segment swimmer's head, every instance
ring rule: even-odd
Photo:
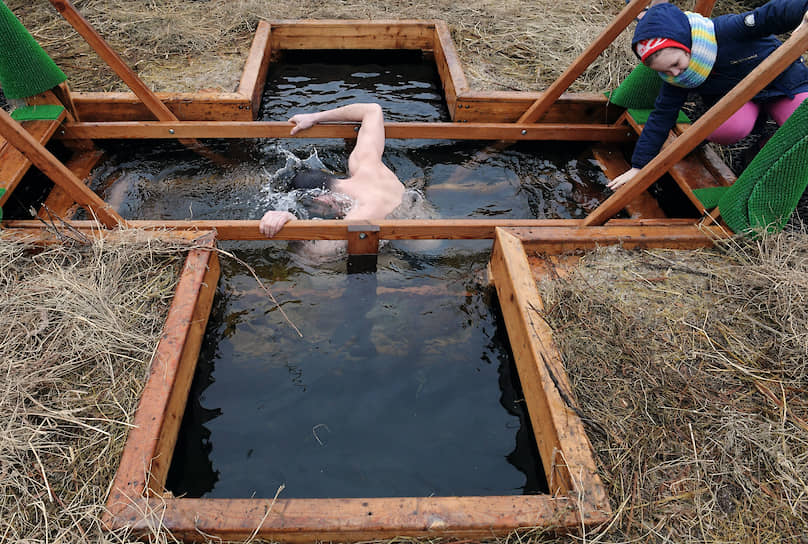
[[[308,169],[300,170],[292,179],[291,184],[292,189],[310,190],[311,189],[320,189],[333,190],[337,178],[326,171],[322,170]]]

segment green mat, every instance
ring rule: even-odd
[[[65,75],[45,52],[5,4],[0,0],[0,84],[6,97],[13,99],[18,99],[32,96],[53,88],[67,79]]]
[[[5,194],[6,190],[5,188],[0,188],[0,197]],[[3,217],[3,211],[1,206],[0,208],[0,221],[2,221]]]
[[[644,125],[653,109],[628,108],[628,112],[637,123]],[[676,122],[678,124],[682,123],[689,124],[691,121],[684,112],[680,110]]]
[[[625,108],[636,122],[640,124],[645,124],[654,106],[655,101],[662,84],[662,80],[655,71],[641,63],[626,77],[617,89],[606,94],[612,103]],[[684,112],[680,111],[676,123],[690,123],[690,119],[686,116]]]
[[[706,207],[713,207],[716,203],[725,222],[734,232],[752,234],[763,231],[777,232],[785,226],[808,185],[808,101],[804,101],[759,152],[732,186],[693,191]]]
[[[64,107],[60,105],[54,105],[46,104],[44,105],[38,105],[26,106],[15,109],[11,114],[12,118],[19,122],[34,120],[57,120],[64,110]]]
[[[656,98],[663,82],[656,72],[643,64],[639,64],[623,81],[618,88],[607,94],[611,102],[619,106],[629,109],[652,109]]]

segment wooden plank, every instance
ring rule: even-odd
[[[252,120],[250,100],[237,93],[156,93],[180,120]],[[509,123],[516,122],[522,114],[538,97],[539,93],[501,92],[465,92],[459,95],[454,109],[459,110],[458,104],[462,105],[462,117],[455,120],[471,122],[494,122]],[[72,96],[82,120],[87,122],[148,120],[149,112],[133,93],[122,92],[110,93],[88,92],[73,92]],[[551,108],[545,116],[544,121],[550,123],[603,123],[612,124],[623,110],[609,103],[603,94],[589,93],[569,93],[562,96]]]
[[[552,331],[541,316],[543,306],[522,244],[517,236],[498,228],[491,259],[491,266],[500,303],[536,441],[540,452],[551,495],[569,494],[580,497],[578,505],[585,520],[588,514],[607,520],[611,513],[608,498],[598,475],[593,453],[583,425],[576,412],[577,407],[574,394],[559,354],[552,339]]]
[[[539,99],[535,101],[519,119],[519,123],[532,123],[541,120],[550,107],[589,66],[632,22],[648,3],[648,0],[632,0],[621,11],[617,16],[565,71],[559,78],[555,80]]]
[[[627,141],[634,138],[634,132],[626,126],[574,124],[554,124],[524,125],[508,123],[445,123],[423,122],[386,122],[385,127],[386,138],[502,140],[600,141],[607,142]],[[140,122],[100,122],[66,123],[59,138],[96,139],[257,138],[288,138],[292,123],[276,121],[185,121],[176,123],[146,121]],[[355,138],[358,125],[351,123],[327,124],[316,125],[297,134],[293,138]]]
[[[64,238],[59,235],[69,232],[67,228],[57,224],[45,226],[40,221],[26,221],[29,226],[25,228],[6,228],[3,235],[15,237],[20,240],[28,240],[35,239],[38,244],[64,243]],[[89,227],[90,221],[70,222],[70,226],[81,225],[77,229],[81,234],[89,238],[118,241],[123,238],[131,241],[131,232],[124,230],[99,229],[96,223],[94,228]],[[210,231],[172,231],[160,230],[148,231],[144,230],[138,233],[138,240],[151,240],[155,239],[172,240],[184,240],[197,241],[205,235],[210,236]],[[55,228],[63,229],[58,233],[55,232]],[[8,223],[2,224],[5,228]]]
[[[47,219],[55,215],[64,219],[69,219],[74,215],[77,208],[73,199],[60,186],[55,185],[50,192],[43,205],[38,212],[37,217],[43,219]],[[96,148],[77,152],[64,164],[77,178],[83,181],[88,186],[90,181],[88,176],[97,163],[104,157],[106,153]]]
[[[695,149],[669,168],[669,174],[701,215],[708,212],[692,190],[702,188],[724,186],[726,178],[722,177],[717,179],[713,174],[713,170],[709,169],[702,160],[704,155],[699,152]],[[671,144],[687,130],[690,125],[684,124],[678,124],[669,134],[663,145],[663,149]],[[626,118],[630,125],[640,134],[644,126],[640,124],[628,113]]]
[[[432,50],[435,22],[414,20],[378,20],[374,21],[360,20],[318,20],[316,21],[270,21],[272,28],[271,39],[272,50],[319,49],[360,49],[378,50],[383,49]]]
[[[0,109],[0,134],[33,164],[56,184],[61,186],[74,200],[82,205],[104,225],[108,227],[125,226],[126,222],[93,192],[89,189],[68,169],[27,131],[15,121],[4,110]]]
[[[599,144],[592,147],[593,155],[609,179],[613,179],[631,168],[618,147]],[[631,218],[663,218],[667,216],[660,207],[655,198],[646,191],[644,191],[633,201],[627,204],[625,210]]]
[[[648,163],[633,179],[621,187],[613,195],[586,217],[585,225],[600,225],[616,214],[674,165],[682,159],[744,104],[775,78],[790,64],[799,58],[808,47],[808,25],[797,30],[778,48],[691,126],[685,133]]]
[[[0,195],[0,206],[4,205],[29,169],[32,162],[3,138],[3,145],[0,151],[0,188],[6,188],[5,194]],[[43,145],[48,142],[65,118],[64,111],[56,121],[25,121],[21,124],[34,140]]]
[[[493,92],[469,92],[457,97],[455,121],[472,122],[517,122],[524,113],[541,95],[537,93],[502,91]],[[624,110],[609,102],[604,95],[592,93],[569,93],[561,96],[550,108],[543,118],[543,123],[599,123],[613,124]]]
[[[704,146],[698,150],[703,161],[701,161],[710,172],[715,180],[721,185],[726,186],[730,186],[736,181],[737,177],[718,155],[710,146]]]
[[[451,116],[454,121],[458,95],[468,92],[469,87],[466,79],[456,50],[447,25],[442,21],[437,21],[435,25],[434,48],[434,56],[444,93],[445,100]]]
[[[192,305],[193,311],[190,320],[183,318],[166,322],[163,338],[175,347],[181,346],[179,359],[176,363],[177,369],[161,419],[160,431],[150,468],[149,489],[159,494],[163,492],[179,432],[206,327],[210,313],[220,274],[218,254],[214,251],[194,250],[189,253],[187,262],[189,266],[201,269],[204,273],[201,283],[197,283],[198,274],[196,270],[188,270],[194,277],[191,293],[177,291],[174,297],[179,297],[181,304]],[[171,353],[171,360],[166,362],[167,367],[175,364],[176,353]],[[214,245],[212,236],[210,246]]]
[[[374,541],[399,537],[422,538],[458,538],[479,540],[506,536],[517,528],[551,527],[559,533],[573,532],[582,524],[574,501],[566,497],[526,496],[333,499],[155,499],[136,501],[125,517],[121,514],[110,528],[130,527],[140,534],[147,534],[157,519],[175,537],[185,541],[199,541],[200,534],[213,535],[226,541],[244,541],[251,537],[289,543]]]
[[[155,93],[159,100],[165,103],[168,108],[180,120],[239,120],[248,121],[253,119],[251,100],[239,93]],[[151,119],[151,115],[147,108],[133,93],[123,92],[106,93],[94,92],[73,92],[72,96],[77,110],[82,120],[88,122],[115,121],[131,121]]]
[[[196,358],[190,356],[195,348],[198,354],[197,340],[192,337],[205,327],[200,321],[207,321],[207,314],[202,315],[200,306],[209,304],[209,291],[214,291],[218,277],[218,262],[215,252],[202,249],[189,251],[164,327],[163,334],[152,359],[146,384],[140,399],[132,427],[128,435],[118,470],[114,478],[107,503],[107,509],[111,515],[124,510],[140,497],[152,483],[146,481],[148,473],[156,475],[156,485],[164,485],[164,476],[171,459],[159,456],[168,444],[161,445],[160,441],[170,429],[178,426],[183,412],[177,410],[186,402],[188,393],[187,388],[182,399],[182,389],[189,385],[196,365]]]
[[[496,227],[543,226],[579,226],[583,220],[567,219],[539,220],[535,219],[498,220],[482,219],[460,220],[446,219],[441,220],[388,220],[374,221],[373,225],[379,225],[379,238],[411,240],[432,239],[493,239]],[[215,229],[218,240],[268,240],[258,231],[259,220],[196,220],[190,221],[176,220],[129,220],[129,227],[151,230],[194,231],[206,232]],[[286,224],[272,240],[347,240],[349,236],[348,230],[352,225],[367,226],[370,222],[360,221],[332,220],[293,220]],[[5,228],[37,229],[43,227],[38,221],[26,220],[4,221]],[[90,221],[74,221],[70,224],[82,231],[98,228],[96,224]]]
[[[242,75],[237,92],[250,100],[252,115],[252,119],[256,118],[265,84],[271,56],[270,38],[271,32],[271,26],[265,21],[259,21]]]
[[[550,254],[556,254],[591,249],[601,246],[619,244],[626,249],[645,248],[693,249],[712,246],[716,240],[728,237],[731,233],[719,227],[707,227],[696,224],[684,225],[675,223],[671,225],[640,226],[622,225],[595,227],[561,227],[547,228],[543,227],[531,228],[520,227],[507,230],[521,240],[526,250]]]
[[[347,229],[348,255],[373,255],[378,254],[379,244],[379,236],[380,228],[376,225],[350,225]]]

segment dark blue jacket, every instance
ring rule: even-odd
[[[664,82],[655,101],[654,108],[636,144],[631,162],[634,167],[641,168],[656,156],[675,122],[679,111],[691,91],[698,93],[708,106],[714,104],[772,53],[782,43],[772,35],[787,33],[797,27],[808,8],[808,0],[773,0],[758,8],[747,13],[720,16],[713,19],[718,48],[714,67],[705,82],[693,89],[685,89]],[[673,4],[663,3],[650,8],[638,23],[632,42],[632,48],[639,41],[650,38],[670,38],[691,47],[690,26],[684,13]],[[780,75],[752,99],[757,103],[778,97],[793,98],[796,93],[808,92],[808,69],[800,59],[792,64]]]

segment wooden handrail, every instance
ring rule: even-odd
[[[540,120],[552,105],[589,66],[620,34],[642,11],[647,4],[649,0],[633,0],[623,8],[623,9],[607,28],[584,51],[567,69],[528,109],[519,119],[518,123],[534,123]]]
[[[37,141],[18,123],[4,110],[0,108],[0,134],[35,166],[66,192],[77,202],[98,218],[102,224],[108,227],[125,226],[125,221],[105,202],[91,190],[41,144]]]
[[[808,25],[791,34],[793,35],[752,71],[669,146],[661,150],[659,154],[640,170],[635,177],[624,185],[586,217],[584,225],[601,225],[620,211],[712,133],[744,104],[751,99],[808,49]]]

